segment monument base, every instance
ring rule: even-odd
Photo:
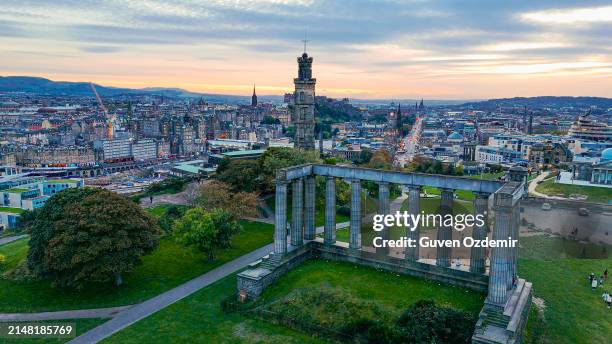
[[[504,306],[490,304],[486,302],[480,313],[472,339],[472,344],[481,344],[496,343],[513,344],[522,342],[523,333],[526,326],[532,300],[532,284],[520,278],[517,285],[514,289]]]

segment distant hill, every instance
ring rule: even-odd
[[[526,106],[530,108],[567,107],[583,108],[594,106],[601,108],[612,108],[612,98],[590,97],[570,97],[543,96],[539,97],[521,97],[484,100],[436,100],[426,99],[424,102],[426,106],[446,106],[475,107],[493,110],[499,107],[521,107]],[[90,86],[88,82],[76,82],[54,81],[39,77],[17,76],[0,76],[0,92],[22,92],[36,94],[58,96],[93,96]],[[166,88],[152,87],[137,89],[110,87],[95,84],[98,93],[103,97],[110,97],[122,95],[155,95],[173,98],[198,98],[203,97],[207,102],[233,104],[250,104],[251,96],[245,96],[201,93],[197,93],[178,88]],[[360,99],[351,99],[351,105],[389,105],[393,100],[396,104],[401,103],[403,107],[409,107],[419,100],[413,99],[375,99],[366,100]],[[260,102],[268,102],[279,103],[283,101],[283,96],[267,95],[261,95],[257,97]]]
[[[531,109],[536,108],[559,108],[563,107],[586,108],[593,106],[606,109],[607,108],[612,108],[612,98],[594,97],[580,97],[558,96],[541,96],[537,97],[520,97],[497,99],[492,99],[484,101],[463,103],[462,106],[472,106],[480,108],[493,110],[499,107],[522,107],[526,106]]]
[[[45,78],[21,76],[0,76],[0,92],[20,92],[44,95],[59,96],[93,96],[91,88],[88,82],[76,82],[54,81]],[[199,93],[191,92],[178,88],[159,88],[153,87],[137,89],[110,87],[94,84],[101,97],[109,97],[123,95],[154,95],[163,96],[171,98],[198,98],[203,97],[207,102],[235,104],[250,104],[251,100],[251,96],[245,96]],[[276,102],[282,101],[282,96],[264,96],[258,97],[261,102],[271,101]]]

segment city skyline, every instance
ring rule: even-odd
[[[8,1],[0,13],[1,75],[26,75],[66,81],[89,81],[108,86],[139,88],[146,87],[177,87],[196,92],[250,95],[255,82],[258,95],[277,95],[292,91],[292,78],[296,73],[295,58],[302,53],[304,31],[308,32],[308,52],[314,59],[313,72],[318,82],[318,94],[340,97],[363,98],[476,99],[542,95],[611,96],[612,78],[611,38],[612,7],[601,1],[566,2],[562,4],[552,1],[513,4],[472,1],[462,3],[417,1],[362,1],[347,3],[320,0],[288,1],[211,1],[204,3],[183,1],[139,2],[74,3],[66,0],[46,4]]]

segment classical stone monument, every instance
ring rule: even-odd
[[[249,299],[257,298],[265,288],[290,269],[309,259],[326,259],[350,262],[398,273],[431,279],[488,293],[472,338],[472,343],[521,343],[531,303],[531,284],[517,276],[518,247],[493,247],[488,261],[484,247],[471,247],[469,269],[451,265],[452,249],[448,247],[438,247],[435,261],[422,256],[417,248],[407,248],[402,256],[389,254],[388,249],[374,249],[362,245],[361,234],[361,181],[371,181],[379,184],[379,214],[389,214],[389,183],[399,184],[408,192],[409,204],[408,213],[419,214],[419,199],[422,186],[432,186],[441,189],[440,212],[452,214],[452,205],[455,189],[468,190],[475,193],[474,214],[494,214],[491,240],[518,239],[520,211],[519,203],[524,192],[524,180],[521,171],[510,170],[509,182],[472,179],[467,178],[327,165],[309,164],[289,168],[278,171],[276,182],[276,200],[274,252],[251,265],[249,269],[238,275],[238,291]],[[349,243],[336,242],[336,179],[341,179],[351,184],[351,212],[349,232]],[[326,179],[326,192],[325,221],[322,238],[317,237],[315,222],[315,179],[318,175]],[[487,220],[484,226],[474,226],[472,236],[477,240],[486,239],[490,233]],[[292,226],[287,225],[287,190],[290,183],[292,192]],[[444,240],[452,238],[452,228],[438,228],[437,239]],[[407,230],[406,237],[419,240],[419,232]],[[389,229],[383,229],[379,236],[389,239]],[[489,209],[490,199],[493,206]]]
[[[298,77],[294,79],[295,88],[294,97],[294,106],[292,116],[292,122],[295,126],[295,147],[303,149],[315,149],[315,140],[314,136],[315,124],[315,89],[316,79],[312,79],[312,66],[313,58],[308,56],[305,50],[301,57],[297,57],[298,67]]]

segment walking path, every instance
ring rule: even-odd
[[[549,172],[542,172],[542,173],[531,181],[528,187],[528,192],[529,194],[537,197],[550,199],[567,200],[567,198],[556,196],[552,196],[545,194],[536,191],[536,188],[539,182],[543,181],[549,174]]]
[[[7,244],[11,242],[16,241],[18,240],[29,236],[28,234],[24,234],[22,235],[18,235],[1,238],[0,239],[0,245]]]
[[[131,308],[132,304],[127,306],[123,306],[106,308],[59,311],[50,312],[28,313],[8,313],[0,314],[0,323],[5,322],[37,321],[50,320],[72,319],[91,318],[112,318],[121,312]]]
[[[269,244],[240,257],[208,272],[177,287],[123,311],[107,322],[85,333],[69,342],[70,343],[96,343],[142,319],[178,301],[211,284],[227,276],[270,253],[273,249],[274,244]]]
[[[185,190],[178,193],[170,194],[164,194],[152,196],[154,200],[151,202],[149,197],[143,197],[140,201],[140,205],[144,208],[149,208],[157,205],[164,204],[185,205],[189,205],[193,197],[195,197],[199,187],[203,185],[195,181],[188,184],[185,188]]]

